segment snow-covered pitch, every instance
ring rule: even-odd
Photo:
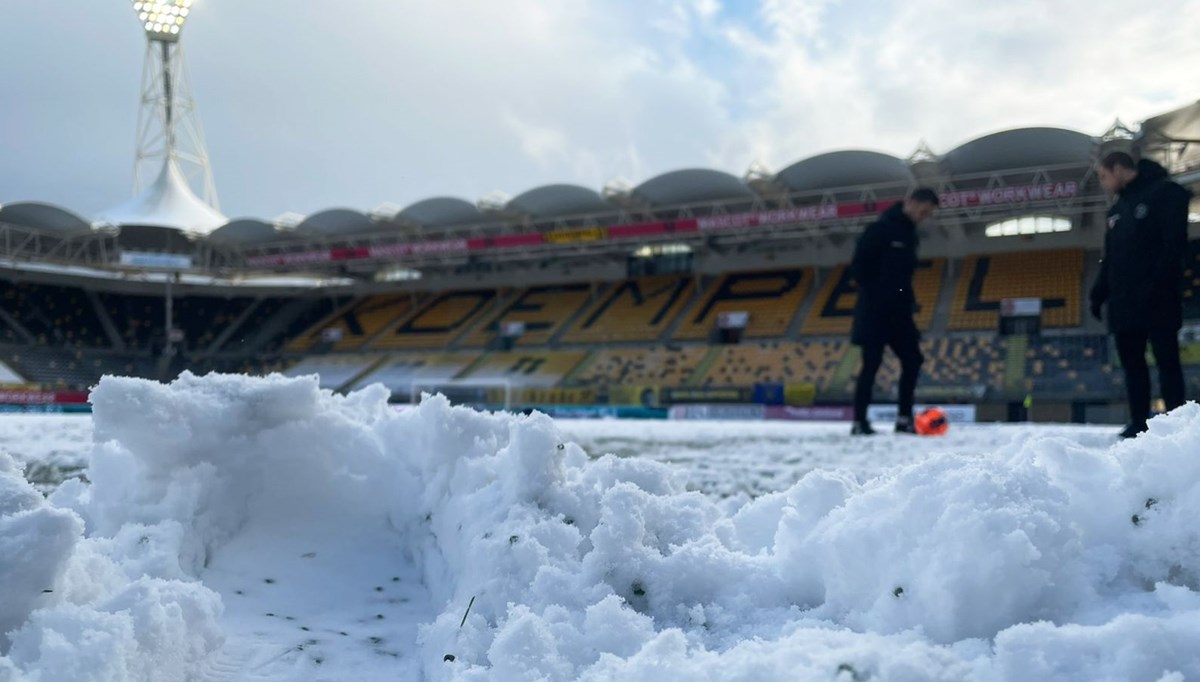
[[[1127,443],[1100,427],[954,426],[944,439],[888,435],[850,440],[845,425],[734,423],[567,422],[454,408],[436,396],[403,413],[391,409],[380,386],[341,398],[319,389],[315,378],[184,377],[169,385],[106,377],[93,394],[94,417],[1,417],[0,492],[0,661],[0,679],[40,682],[122,680],[794,680],[880,681],[1179,680],[1200,679],[1200,409],[1193,404],[1151,422],[1151,432]],[[32,485],[22,467],[68,477]]]

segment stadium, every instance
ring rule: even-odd
[[[11,200],[0,208],[2,363],[5,404],[71,410],[85,405],[87,389],[106,373],[169,380],[183,372],[320,374],[322,387],[344,392],[379,381],[403,404],[426,392],[443,392],[456,402],[577,415],[662,416],[670,406],[709,405],[712,415],[794,418],[844,415],[858,363],[857,348],[847,342],[856,288],[846,269],[856,236],[873,217],[919,183],[939,191],[943,207],[922,233],[917,295],[925,361],[918,387],[919,401],[967,405],[980,421],[1122,422],[1123,377],[1102,324],[1084,314],[1083,294],[1097,274],[1107,199],[1096,181],[1093,164],[1106,150],[1133,149],[1164,164],[1183,185],[1200,187],[1200,102],[1098,136],[1059,128],[1026,128],[984,135],[939,155],[924,147],[907,159],[864,150],[835,151],[800,160],[776,172],[756,167],[741,177],[715,169],[686,169],[600,190],[561,183],[538,187],[508,199],[435,198],[369,213],[336,207],[291,221],[228,220],[198,198],[172,162],[139,197],[96,222],[56,206]],[[1189,244],[1185,319],[1200,322],[1200,240]],[[1185,327],[1183,341],[1190,395],[1200,395],[1200,348],[1195,330]],[[876,396],[895,396],[895,359],[880,372]]]
[[[1190,205],[1180,338],[1189,398],[1128,439],[1111,426],[1128,418],[1123,369],[1104,323],[1085,313],[1110,224],[1097,161],[1117,150],[1158,161],[1183,186],[1200,191],[1200,101],[1102,131],[1032,126],[991,132],[936,150],[921,142],[907,158],[861,148],[837,149],[742,173],[696,166],[595,188],[561,182],[475,200],[447,195],[365,211],[341,206],[269,219],[226,216],[221,209],[180,41],[194,0],[131,0],[146,42],[132,196],[96,213],[2,194],[0,208],[0,413],[0,427],[0,682],[455,680],[979,680],[1179,680],[1200,678],[1195,634],[1200,631],[1200,457],[1200,202]],[[847,266],[867,225],[918,187],[936,191],[941,209],[921,226],[913,290],[924,361],[917,387],[917,427],[866,439],[850,405],[864,356],[849,340],[859,290]],[[297,69],[308,83],[333,78],[331,25],[361,10],[359,25],[417,16],[417,5],[294,6],[295,13],[251,3],[212,3],[211,24],[231,46],[245,26],[321,58]],[[858,25],[865,15],[819,10],[820,3],[761,3],[754,18],[731,2],[657,8],[695,16],[710,30],[783,21],[783,42],[815,17]],[[611,5],[542,26],[544,3],[491,5],[436,6],[437,27],[479,25],[481,8],[578,40],[575,21],[624,20]],[[870,420],[895,419],[900,367],[890,352],[877,380]],[[961,38],[995,42],[1006,59],[1039,35],[1024,23]],[[1191,29],[1182,12],[1162,11],[1153,40]],[[107,8],[68,18],[98,36]],[[1185,83],[1186,56],[1150,75]],[[1114,32],[1095,54],[1108,57],[1131,33]],[[470,53],[471,67],[492,77],[497,67]],[[1095,3],[1096,23],[1125,9]],[[1073,104],[1069,86],[1055,80],[1052,94]],[[904,233],[904,283],[914,260]],[[901,12],[929,24],[918,2]],[[893,12],[888,29],[914,30]],[[224,69],[247,65],[228,49]]]

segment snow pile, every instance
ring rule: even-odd
[[[0,452],[0,631],[9,635],[0,639],[0,680],[22,680],[22,669],[35,681],[184,679],[221,640],[217,622],[221,607],[219,596],[196,583],[145,574],[142,569],[157,563],[174,563],[151,539],[163,529],[129,527],[113,538],[83,538],[84,523],[75,512],[49,504],[25,481],[12,458]]]
[[[1200,538],[1194,520],[1200,513],[1200,408],[1192,405],[1154,422],[1150,435],[1098,452],[1061,439],[1038,439],[985,456],[938,455],[861,485],[849,475],[816,471],[785,492],[758,498],[730,516],[702,495],[686,492],[677,471],[635,460],[606,458],[591,462],[568,443],[553,468],[553,431],[548,424],[525,436],[523,464],[502,449],[482,476],[449,478],[459,484],[427,488],[438,551],[459,566],[452,603],[477,602],[461,631],[459,611],[448,610],[425,635],[429,670],[442,650],[455,653],[458,678],[483,680],[496,671],[504,679],[722,679],[827,678],[842,673],[849,679],[1155,679],[1170,671],[1200,676],[1200,658],[1192,644],[1200,633]]]
[[[55,680],[148,679],[182,679],[221,647],[220,599],[196,580],[251,527],[283,533],[317,524],[370,529],[384,545],[398,538],[429,591],[435,610],[411,647],[428,679],[659,680],[663,679],[1000,680],[1173,680],[1200,676],[1200,528],[1200,409],[1193,404],[1152,422],[1149,435],[1101,450],[1054,437],[1016,442],[996,453],[939,454],[862,483],[849,473],[816,470],[785,491],[760,497],[737,508],[685,488],[685,471],[640,459],[590,456],[562,437],[549,417],[477,414],[432,397],[416,409],[394,413],[378,387],[340,398],[319,389],[315,378],[185,377],[168,386],[133,379],[105,379],[94,394],[96,441],[87,483],[68,481],[45,503],[21,481],[11,460],[0,466],[0,595],[5,628],[16,628],[0,668],[43,682]],[[297,661],[298,679],[338,679],[321,660]],[[357,679],[391,679],[396,670],[386,662],[354,672]],[[347,555],[347,568],[364,559]]]

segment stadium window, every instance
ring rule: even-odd
[[[680,243],[669,243],[665,244],[643,245],[630,254],[627,260],[627,275],[631,277],[685,273],[691,272],[693,265],[693,251],[689,245]]]
[[[686,244],[680,243],[668,243],[666,244],[644,245],[638,248],[632,255],[635,257],[647,258],[662,255],[669,255],[688,254],[692,253],[692,247]]]
[[[1072,227],[1070,219],[1055,216],[1035,215],[1008,219],[987,225],[985,229],[985,236],[993,237],[1021,236],[1071,231]]]
[[[387,282],[408,281],[420,279],[422,275],[420,271],[408,268],[397,266],[381,269],[375,273],[374,278],[375,282]]]

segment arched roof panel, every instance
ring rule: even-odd
[[[274,240],[280,236],[274,225],[267,222],[255,219],[238,219],[230,222],[209,234],[207,240],[214,244],[232,244],[241,245],[260,244]]]
[[[1042,127],[1031,127],[1000,132],[984,136],[963,144],[945,155],[942,160],[943,169],[954,175],[992,172],[1000,170],[1075,163],[1090,163],[1094,157],[1096,146],[1095,138],[1069,129]]]
[[[708,169],[686,169],[666,173],[655,177],[642,183],[633,190],[634,195],[647,201],[653,205],[662,205],[696,203],[714,201],[733,200],[753,197],[752,191],[737,177],[727,173]]]
[[[0,206],[0,221],[29,228],[56,233],[64,237],[70,237],[86,234],[92,230],[91,225],[82,218],[71,212],[53,205],[40,202],[15,202]]]
[[[351,209],[339,208],[315,213],[305,218],[296,228],[297,233],[316,236],[337,236],[361,234],[373,231],[375,227],[371,220],[363,213]]]
[[[792,191],[811,191],[865,185],[891,183],[907,183],[912,181],[913,175],[906,162],[898,157],[868,150],[845,150],[821,154],[796,162],[776,174],[776,180]]]
[[[597,192],[582,186],[566,184],[554,184],[536,188],[523,193],[509,201],[506,208],[538,218],[547,217],[612,211],[616,208],[607,201]]]
[[[463,199],[451,197],[435,197],[416,202],[405,208],[397,214],[396,220],[428,227],[443,227],[485,222],[485,217],[474,204]]]

